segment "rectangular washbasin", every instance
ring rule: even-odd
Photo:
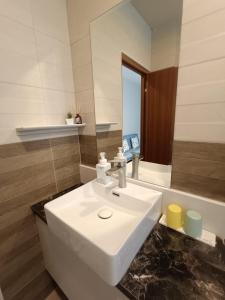
[[[46,204],[45,209],[48,225],[51,231],[68,247],[83,261],[105,281],[109,284],[114,286],[119,282],[126,272],[131,262],[142,245],[161,214],[161,193],[134,184],[128,183],[127,188],[118,188],[113,184],[106,187],[94,181],[85,185]]]

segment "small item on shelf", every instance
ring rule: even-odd
[[[74,123],[74,118],[72,113],[70,111],[68,114],[67,112],[66,124],[69,125],[73,125]]]
[[[188,210],[187,212],[186,210],[184,221],[184,230],[186,234],[192,237],[197,238],[201,237],[202,233],[202,219],[201,215],[197,212],[192,210]]]
[[[171,204],[167,206],[166,217],[167,226],[173,229],[177,229],[182,227],[182,209],[179,205],[175,204]]]
[[[80,115],[79,114],[78,112],[75,117],[75,124],[82,124],[82,119]]]

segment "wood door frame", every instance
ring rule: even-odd
[[[145,149],[145,139],[143,138],[145,135],[145,113],[144,115],[145,107],[146,96],[147,82],[147,75],[150,74],[150,71],[125,54],[126,53],[122,53],[122,66],[124,66],[137,73],[140,75],[141,75],[141,134],[141,146],[140,144],[141,156],[145,157],[144,156],[143,149]]]

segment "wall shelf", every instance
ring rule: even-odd
[[[99,131],[107,131],[112,125],[116,125],[119,123],[115,122],[100,122],[102,123],[97,123],[96,125],[96,129],[97,133]]]
[[[86,124],[84,123],[82,124],[64,125],[50,125],[38,126],[24,127],[20,127],[16,128],[16,131],[18,135],[32,135],[39,134],[37,135],[43,134],[56,133],[65,132],[69,131],[70,132],[86,126]]]

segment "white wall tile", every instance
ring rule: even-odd
[[[72,44],[71,48],[72,54],[73,66],[74,68],[83,66],[91,63],[91,46],[90,37],[89,35],[84,38]]]
[[[50,124],[65,124],[65,114],[69,111],[76,111],[71,55],[71,51],[68,38],[67,13],[66,0],[0,0],[0,63],[1,67],[0,72],[0,144],[15,142],[21,141],[21,137],[17,136],[15,128],[19,126],[30,126]],[[27,140],[34,139],[34,136],[26,136],[22,140]]]
[[[28,56],[34,58],[36,58],[36,52],[35,37],[33,29],[23,25],[17,22],[6,17],[0,16],[0,48],[7,51],[16,53]]]
[[[32,17],[30,7],[30,0],[0,0],[0,15],[5,16],[6,16],[11,19],[15,20],[21,23],[30,27],[31,27],[33,26],[32,21]]]
[[[44,88],[53,89],[70,92],[74,92],[74,86],[72,74],[72,68],[64,67],[53,64],[45,63],[40,63],[40,70],[42,82],[42,85]]]
[[[208,15],[203,18],[198,19],[190,23],[182,25],[182,46],[189,43],[203,41],[201,40],[207,39],[211,37],[214,37],[222,33],[224,33],[225,23],[225,6],[224,4],[224,9],[215,13]]]
[[[176,123],[175,130],[175,139],[178,140],[189,141],[204,142],[221,143],[225,143],[224,139],[225,125],[224,123],[212,123],[206,122],[208,123]]]
[[[180,123],[184,122],[185,123],[211,123],[224,122],[224,126],[225,124],[225,98],[223,103],[215,103],[197,104],[178,106],[177,105],[176,112],[176,122]]]
[[[85,90],[89,90],[93,88],[93,84],[92,69],[92,64],[88,64],[80,67],[75,68],[74,71],[74,80],[75,84],[76,92],[80,92]]]
[[[183,21],[181,41],[180,70],[179,68],[178,85],[177,102],[175,126],[175,139],[190,141],[219,142],[225,143],[225,56],[224,52],[225,46],[225,1],[221,0],[184,0]]]
[[[45,96],[44,101],[45,113],[48,115],[60,114],[66,118],[66,114],[69,112],[75,113],[76,112],[75,103],[75,94],[73,93],[64,92],[51,90],[45,90]]]
[[[178,88],[177,100],[177,104],[179,105],[194,104],[220,102],[224,101],[225,97],[225,79],[224,81],[205,83],[197,85],[192,85],[181,87]]]
[[[224,0],[184,0],[183,3],[183,23],[191,22],[192,21],[198,18],[200,18],[206,16],[222,9],[225,8],[225,4]]]
[[[5,99],[5,101],[7,101],[11,99],[15,99],[15,101],[25,100],[27,101],[34,102],[38,102],[43,101],[43,90],[40,88],[31,87],[27,86],[11,84],[4,83],[0,83],[0,98]]]
[[[191,85],[198,84],[204,84],[219,81],[221,81],[225,79],[225,59],[221,59],[219,60],[211,61],[199,64],[189,66],[180,68],[179,71],[178,85],[181,86]]]
[[[0,66],[1,64],[0,73],[0,82],[9,82],[17,84],[21,84],[30,85],[32,86],[41,87],[40,75],[37,60],[24,56],[18,54],[10,53],[9,51],[3,50],[0,49]]]
[[[65,67],[71,68],[72,64],[71,57],[71,50],[69,45],[62,42],[54,38],[48,36],[44,34],[37,32],[36,31],[36,36],[38,53],[39,61],[42,63],[49,63]]]
[[[94,100],[93,90],[91,89],[92,90],[88,90],[80,92],[75,94],[76,95],[77,111],[77,112],[81,114],[81,116],[86,113],[95,113],[95,109]]]
[[[113,7],[124,0],[96,0],[92,1],[88,0],[68,0],[68,8],[69,22],[71,42],[72,44],[78,40],[83,38],[89,34],[89,28],[90,22],[100,16]]]
[[[211,61],[216,59],[225,58],[225,32],[224,35],[217,36],[209,39],[194,43],[188,44],[185,46],[181,48],[180,59],[180,66],[192,65],[197,63],[198,64],[205,61]]]
[[[68,27],[67,19],[66,2],[65,0],[31,0],[31,6],[34,25],[34,28],[39,31],[47,34],[60,40],[64,42],[69,43]]]

